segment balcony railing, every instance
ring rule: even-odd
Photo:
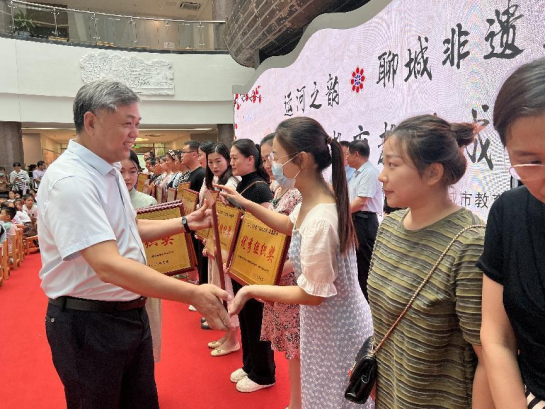
[[[0,0],[0,34],[29,39],[42,39],[79,44],[155,50],[184,51],[227,51],[223,37],[225,21],[192,21],[119,15],[63,8],[13,0]]]

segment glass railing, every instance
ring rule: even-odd
[[[12,35],[16,38],[43,39],[80,44],[156,50],[189,51],[226,51],[223,35],[226,23],[222,21],[191,21],[118,15],[49,6],[22,1],[0,0],[0,34]]]

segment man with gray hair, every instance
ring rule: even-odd
[[[55,367],[63,384],[68,408],[158,408],[150,330],[145,308],[146,296],[190,303],[202,313],[213,328],[226,330],[232,323],[220,300],[229,298],[226,292],[213,285],[194,286],[163,275],[146,266],[146,259],[142,241],[150,241],[182,232],[210,227],[210,217],[204,208],[180,219],[154,221],[137,219],[118,167],[118,162],[129,157],[130,150],[137,136],[140,120],[139,97],[125,85],[112,81],[96,81],[85,85],[78,91],[74,103],[74,119],[77,135],[63,154],[49,168],[40,185],[38,213],[42,268],[40,272],[41,286],[49,300],[46,318],[46,331]]]

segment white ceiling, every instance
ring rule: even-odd
[[[187,20],[212,20],[212,0],[33,0],[28,1],[44,4],[53,5],[65,5],[69,8],[73,9],[125,15],[167,18]],[[184,1],[201,4],[200,10],[182,10],[179,5]]]

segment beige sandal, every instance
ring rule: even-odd
[[[213,349],[219,348],[223,343],[224,342],[216,341],[212,341],[207,344],[208,346],[208,348]]]
[[[240,350],[240,345],[238,345],[235,349],[229,350],[225,350],[220,347],[217,348],[212,351],[211,352],[211,356],[216,357],[218,357],[230,354],[234,352],[236,352]]]

